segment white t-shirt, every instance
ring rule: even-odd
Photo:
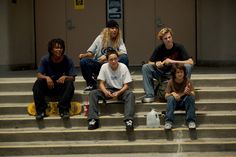
[[[122,88],[124,84],[132,82],[132,79],[129,71],[126,65],[122,63],[118,62],[118,66],[117,70],[113,71],[110,66],[109,63],[104,63],[101,68],[99,74],[97,78],[98,80],[102,80],[106,82],[107,88],[113,88],[120,89]]]
[[[102,35],[98,35],[92,44],[87,51],[88,52],[93,52],[91,53],[95,54],[94,59],[98,59],[100,57],[104,54],[104,49],[102,47],[102,37],[103,37]],[[123,54],[127,54],[127,51],[124,43],[122,39],[121,38],[121,42],[119,48],[115,50],[121,52]],[[111,47],[112,47],[110,43],[108,46]]]

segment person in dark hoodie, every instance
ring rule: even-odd
[[[33,86],[33,96],[36,108],[36,120],[42,120],[46,116],[45,111],[47,107],[47,103],[45,98],[46,96],[50,97],[57,98],[58,102],[59,113],[62,118],[69,118],[69,112],[71,100],[74,94],[74,83],[76,75],[76,70],[73,62],[68,56],[64,54],[65,50],[65,44],[63,40],[58,38],[59,39],[52,39],[48,44],[48,54],[42,57],[37,72],[37,79]]]

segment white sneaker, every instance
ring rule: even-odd
[[[195,129],[196,127],[196,123],[194,122],[189,122],[188,124],[188,128],[191,129]]]
[[[155,98],[153,97],[145,97],[142,99],[142,103],[151,103],[155,101]]]
[[[172,124],[170,122],[166,122],[164,127],[167,131],[168,130],[172,129]]]

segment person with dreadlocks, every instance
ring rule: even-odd
[[[118,24],[115,20],[111,20],[107,22],[106,26],[102,31],[96,38],[92,44],[89,48],[86,53],[82,53],[78,56],[80,60],[80,66],[83,78],[86,80],[87,87],[83,90],[86,91],[90,91],[97,88],[97,83],[96,78],[98,74],[103,63],[107,62],[106,55],[107,50],[109,49],[113,49],[117,51],[119,56],[118,59],[119,62],[123,63],[128,67],[129,62],[125,45],[122,38],[122,34]]]
[[[42,120],[46,115],[45,111],[47,107],[47,103],[44,96],[47,96],[55,98],[55,97],[59,99],[58,105],[60,116],[64,119],[69,117],[69,112],[71,100],[74,94],[74,83],[76,75],[76,70],[73,61],[69,57],[64,54],[65,50],[65,44],[62,39],[56,38],[58,39],[52,39],[48,44],[48,54],[42,57],[37,72],[37,79],[33,86],[33,96],[36,108],[36,120]]]

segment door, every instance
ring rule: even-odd
[[[156,33],[155,26],[155,0],[148,0],[147,2],[143,1],[131,0],[124,1],[124,25],[125,25],[124,29],[124,34],[125,42],[127,49],[130,65],[140,65],[144,62],[148,61],[152,52],[155,47],[155,31]]]
[[[86,51],[96,37],[102,30],[105,26],[106,20],[106,4],[105,0],[93,1],[95,0],[88,0],[84,1],[84,9],[77,9],[75,6],[74,0],[35,0],[35,8],[36,30],[36,46],[37,63],[39,63],[41,57],[47,53],[47,42],[53,38],[61,38],[65,41],[66,47],[66,52],[74,61],[76,66],[79,66],[78,54]]]
[[[174,41],[183,44],[187,50],[188,54],[195,60],[195,44],[195,0],[149,0],[148,3],[143,1],[130,0],[128,1],[124,1],[125,27],[125,39],[129,57],[130,65],[139,65],[143,63],[148,61],[154,49],[161,41],[157,40],[157,32],[159,32],[161,28],[166,27],[171,27],[174,32]]]
[[[196,46],[196,42],[195,27],[196,29],[195,20],[195,0],[156,0],[156,24],[157,32],[158,32],[164,27],[168,27],[172,28],[173,32],[173,36],[174,42],[176,42],[184,45],[190,57],[191,56],[195,61],[196,57]],[[161,41],[158,40],[157,43],[159,44]]]
[[[65,11],[65,0],[35,0],[35,21],[36,41],[36,52],[37,64],[39,64],[40,58],[48,52],[47,47],[48,41],[52,39],[53,38],[62,38],[66,43],[66,35],[65,18],[66,20]]]
[[[76,65],[79,66],[79,61],[78,54],[84,52],[86,52],[89,47],[102,30],[106,25],[106,1],[104,0],[95,1],[93,0],[85,0],[84,3],[84,9],[79,10],[74,8],[74,1],[72,0],[66,0],[66,20],[67,30],[66,30],[68,54],[72,57]]]

